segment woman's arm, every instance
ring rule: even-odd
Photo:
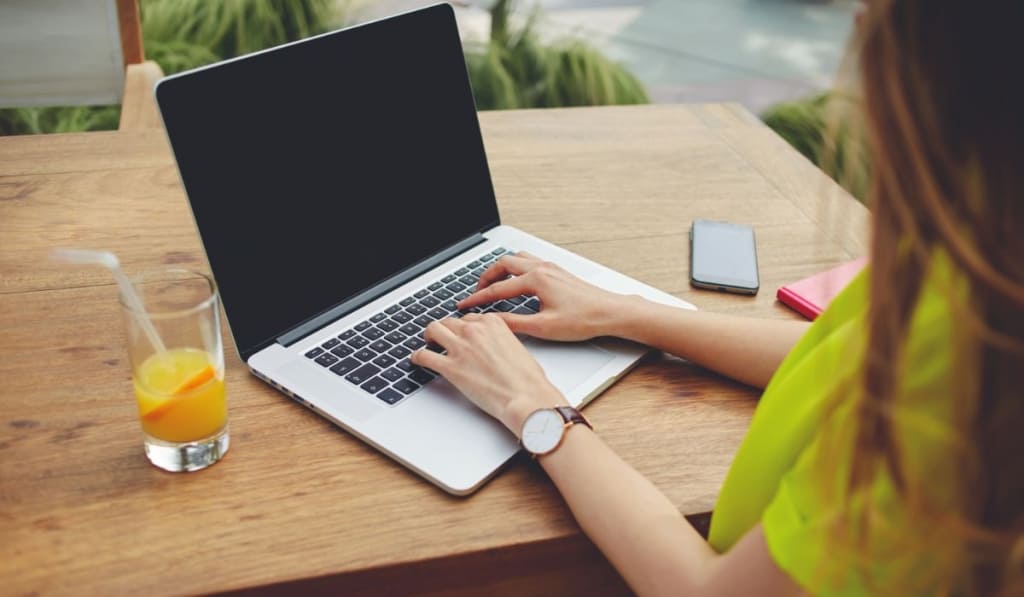
[[[808,322],[751,318],[680,309],[653,303],[638,297],[626,297],[621,308],[620,317],[609,334],[649,345],[693,362],[731,378],[756,387],[764,388],[784,358],[810,326]]]
[[[573,341],[602,336],[618,336],[656,347],[748,384],[763,388],[788,352],[810,325],[805,322],[757,319],[678,309],[657,304],[638,297],[614,294],[585,283],[557,266],[542,261],[526,253],[503,257],[481,276],[478,291],[458,304],[463,309],[525,294],[539,296],[543,310],[536,315],[499,314],[514,332],[552,340]]]
[[[755,528],[725,555],[716,554],[665,497],[653,485],[623,461],[587,427],[576,424],[568,429],[562,445],[554,452],[538,459],[570,506],[581,527],[628,582],[639,594],[783,595],[796,593],[798,587],[773,563],[759,529]],[[538,364],[498,315],[468,315],[461,319],[451,318],[429,324],[425,337],[447,349],[447,355],[421,349],[412,355],[415,363],[438,371],[482,409],[499,420],[518,437],[526,417],[536,409],[566,404],[564,397],[549,382]]]

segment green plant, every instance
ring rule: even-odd
[[[843,118],[841,99],[830,93],[824,93],[802,100],[782,103],[769,108],[762,116],[762,121],[812,162],[820,167],[853,195],[863,201],[867,194],[869,181],[869,162],[859,133],[859,125]]]
[[[611,61],[598,51],[580,40],[566,39],[547,46],[541,44],[535,30],[539,12],[534,11],[520,28],[511,27],[512,0],[497,0],[490,9],[491,27],[489,39],[482,47],[468,49],[466,58],[478,109],[494,109],[647,103],[649,99],[641,83],[622,66]]]

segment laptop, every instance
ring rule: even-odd
[[[474,290],[478,276],[505,253],[526,250],[601,287],[687,308],[686,303],[525,232],[501,224],[453,9],[441,4],[281,46],[164,78],[155,87],[157,102],[239,356],[257,377],[452,494],[467,495],[477,489],[520,449],[515,436],[476,407],[443,378],[409,363],[409,353],[423,345],[422,328],[434,319],[459,315],[454,303]],[[648,348],[612,339],[566,344],[523,339],[552,382],[579,408],[632,368]],[[544,307],[536,298],[523,296],[483,308],[530,314]]]

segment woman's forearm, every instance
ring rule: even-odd
[[[810,326],[808,322],[750,318],[687,310],[661,305],[639,298],[628,301],[614,321],[612,335],[646,344],[693,362],[749,385],[764,388],[784,358]]]
[[[692,590],[705,584],[710,563],[717,556],[668,499],[645,478],[623,461],[594,433],[582,425],[574,425],[567,432],[562,445],[553,453],[539,458],[540,463],[561,492],[583,530],[637,593],[643,595],[670,594],[695,594]]]

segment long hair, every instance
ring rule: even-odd
[[[878,591],[891,592],[907,590],[962,594],[1024,594],[1024,82],[1020,81],[1024,44],[1024,2],[1013,0],[970,2],[959,0],[872,0],[856,34],[853,49],[858,67],[860,100],[871,165],[871,184],[868,203],[872,211],[871,269],[865,361],[858,379],[850,380],[844,434],[853,456],[838,485],[849,514],[838,519],[836,536],[853,555],[866,553],[870,542],[881,540],[880,523],[887,515],[873,510],[868,497],[881,474],[906,506],[902,521],[907,524],[900,548],[917,550],[918,563],[873,580]],[[907,465],[908,445],[902,439],[900,418],[907,410],[899,404],[907,335],[926,276],[938,253],[945,255],[962,284],[942,289],[953,313],[954,395],[949,461],[954,477],[955,508],[933,497],[935,480]],[[940,539],[945,552],[958,554],[954,561],[934,561],[926,574],[920,568]]]

